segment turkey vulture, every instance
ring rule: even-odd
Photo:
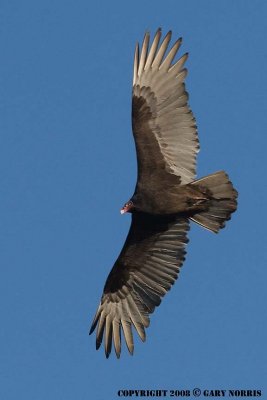
[[[162,298],[175,282],[185,257],[185,247],[188,240],[187,235],[190,220],[215,233],[225,226],[225,221],[229,220],[237,205],[237,193],[225,172],[220,171],[196,180],[196,156],[199,150],[199,144],[195,119],[188,105],[188,97],[184,83],[187,71],[183,66],[189,54],[184,54],[178,61],[173,62],[182,40],[178,39],[164,58],[171,38],[171,32],[168,32],[160,45],[161,32],[159,28],[149,48],[150,33],[145,34],[140,54],[138,43],[135,50],[132,96],[132,128],[135,141],[138,166],[138,176],[134,194],[121,210],[122,214],[128,212],[132,214],[131,226],[123,248],[106,281],[102,297],[90,330],[90,334],[96,329],[96,349],[100,347],[104,335],[105,351],[107,359],[110,354],[113,342],[116,355],[120,358],[122,329],[129,352],[133,354],[134,346],[131,326],[135,328],[142,341],[146,339],[145,330],[149,325],[149,316],[160,303]]]

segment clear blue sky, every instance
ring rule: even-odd
[[[4,400],[116,399],[118,389],[193,389],[262,389],[267,397],[266,323],[266,281],[267,277],[266,220],[267,66],[267,3],[263,1],[199,1],[71,1],[3,1],[0,7],[1,72],[0,165],[0,263],[1,267],[0,290],[1,317],[0,332],[0,398]],[[142,40],[146,28],[153,33],[160,25],[165,33],[171,28],[175,37],[184,36],[181,53],[189,51],[187,87],[190,94],[190,103],[197,120],[201,146],[198,162],[198,177],[225,168],[240,193],[238,212],[218,236],[192,225],[187,258],[178,281],[153,315],[145,344],[136,339],[135,354],[132,358],[124,348],[120,361],[113,356],[106,360],[102,349],[96,353],[94,337],[88,337],[88,329],[101,295],[105,279],[123,244],[130,222],[129,216],[120,217],[119,209],[133,192],[136,176],[136,163],[130,118],[133,51],[136,40]]]

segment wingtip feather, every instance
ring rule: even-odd
[[[128,350],[131,355],[133,355],[134,349],[133,337],[131,327],[131,323],[126,321],[122,320],[122,326],[124,334],[125,340]]]
[[[111,352],[112,346],[112,330],[113,332],[112,325],[112,320],[110,315],[109,314],[106,318],[105,331],[105,352],[106,358],[108,358]]]
[[[161,44],[156,54],[152,64],[152,68],[159,68],[160,65],[166,51],[172,35],[172,31],[169,31],[166,35]]]
[[[143,42],[142,45],[141,52],[138,69],[138,73],[137,71],[138,77],[141,74],[146,62],[148,50],[149,43],[150,37],[150,33],[147,31],[144,36]]]
[[[134,65],[133,82],[133,86],[136,83],[138,75],[138,71],[139,57],[139,43],[137,42],[135,47],[134,60]]]

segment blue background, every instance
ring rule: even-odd
[[[213,1],[96,1],[3,1],[0,7],[1,72],[0,185],[0,262],[1,266],[0,289],[1,318],[0,331],[0,399],[11,399],[116,399],[118,389],[261,389],[267,397],[266,322],[266,281],[267,277],[266,234],[266,180],[267,110],[266,105],[267,65],[267,2],[257,0]],[[240,193],[238,211],[219,235],[214,235],[196,226],[191,227],[188,255],[179,280],[152,317],[146,344],[136,339],[135,354],[132,358],[124,347],[120,361],[113,355],[106,361],[102,350],[95,352],[95,337],[88,337],[88,329],[100,298],[106,277],[123,244],[130,222],[129,216],[120,217],[119,209],[133,192],[136,176],[136,163],[130,118],[133,51],[136,41],[141,41],[147,28],[153,33],[160,25],[165,33],[172,28],[175,39],[182,35],[184,40],[180,55],[189,50],[187,88],[190,94],[190,104],[197,119],[201,148],[198,160],[198,177],[225,168]]]

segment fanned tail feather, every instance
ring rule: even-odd
[[[218,233],[219,230],[225,226],[225,222],[231,218],[231,214],[236,210],[238,193],[234,188],[227,174],[223,171],[220,171],[195,181],[191,184],[208,189],[211,195],[211,198],[208,209],[199,213],[193,215],[190,219],[207,229],[213,232]]]

